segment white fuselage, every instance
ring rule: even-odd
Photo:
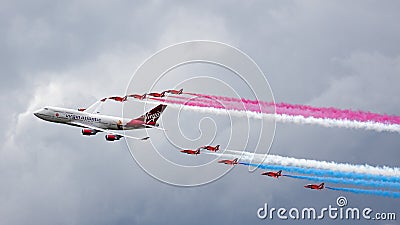
[[[57,107],[46,107],[35,112],[34,111],[34,115],[41,119],[52,122],[65,124],[73,126],[77,126],[84,127],[79,125],[80,124],[111,130],[134,129],[140,128],[138,127],[128,127],[124,126],[133,119],[127,119],[119,117],[110,116],[98,114],[88,113],[84,111],[80,111],[72,109],[63,108]]]

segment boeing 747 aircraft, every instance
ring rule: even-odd
[[[84,109],[78,109],[78,110],[56,107],[45,107],[35,112],[34,115],[41,119],[51,122],[65,124],[78,127],[82,127],[82,134],[88,136],[97,134],[99,132],[103,132],[107,133],[105,137],[106,141],[112,141],[121,139],[122,137],[126,137],[141,140],[147,140],[149,137],[140,138],[129,136],[115,130],[127,130],[149,128],[157,128],[158,126],[157,121],[166,107],[166,105],[160,104],[143,115],[135,119],[131,119],[102,115],[98,113],[91,113]]]

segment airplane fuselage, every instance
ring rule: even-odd
[[[135,120],[105,115],[90,113],[83,111],[58,107],[46,107],[35,112],[34,111],[34,115],[41,119],[51,122],[60,123],[69,125],[74,126],[80,126],[80,124],[111,130],[120,130],[125,129],[125,130],[145,128],[146,127],[144,122],[140,120]],[[129,126],[126,124],[129,123]]]

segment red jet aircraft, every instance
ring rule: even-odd
[[[164,97],[165,95],[165,91],[164,91],[160,93],[150,93],[146,95],[148,95],[154,97]]]
[[[128,97],[131,97],[142,100],[146,98],[146,94],[141,95],[139,94],[130,94],[132,95],[128,95]]]
[[[165,91],[165,92],[173,94],[179,95],[183,93],[183,88],[179,90],[169,90]]]
[[[208,150],[213,152],[217,152],[219,149],[220,145],[216,145],[215,147],[211,146],[204,146],[200,147],[200,148]]]
[[[233,165],[238,164],[238,158],[236,158],[232,160],[221,160],[217,162],[219,163],[223,163],[229,165]]]
[[[283,175],[281,175],[282,171],[281,169],[280,171],[276,172],[264,172],[260,174],[263,175],[269,176],[275,178],[280,178],[278,177]]]
[[[314,189],[316,190],[320,190],[324,189],[324,183],[320,183],[322,184],[317,185],[319,184],[310,184],[303,186],[306,188]]]
[[[122,97],[118,96],[115,96],[107,98],[110,99],[117,101],[122,102],[127,100],[127,97],[126,96]]]
[[[196,149],[198,150],[181,150],[180,152],[192,155],[196,155],[200,154],[200,149]]]

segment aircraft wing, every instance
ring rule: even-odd
[[[149,136],[142,138],[130,136],[122,133],[111,130],[99,128],[94,126],[92,126],[85,124],[77,122],[71,122],[70,124],[80,127],[86,128],[99,131],[99,132],[103,132],[112,134],[122,136],[128,138],[136,139],[137,140],[146,140],[150,138],[151,137],[147,137]]]
[[[96,114],[96,113],[100,113],[100,111],[101,111],[103,107],[103,103],[105,102],[106,98],[104,98],[100,100],[95,102],[91,105],[85,109],[85,112]]]
[[[165,131],[167,130],[161,127],[150,125],[146,125],[148,124],[144,125],[148,128],[152,128],[161,130]]]

